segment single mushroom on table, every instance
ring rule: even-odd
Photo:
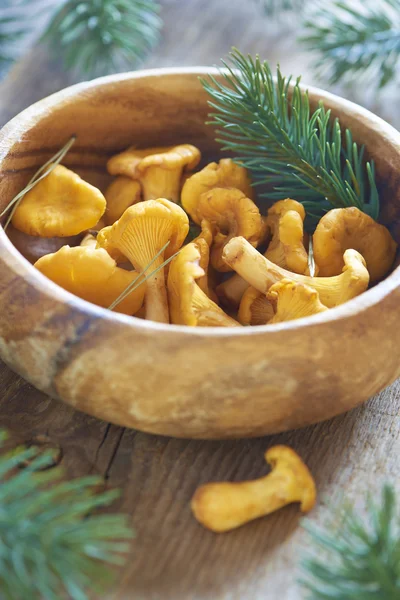
[[[316,500],[316,489],[314,480],[308,468],[297,454],[290,447],[279,445],[270,448],[265,454],[265,459],[272,469],[268,475],[256,480],[237,482],[221,482],[205,484],[197,489],[191,501],[191,508],[196,519],[205,527],[215,532],[225,532],[237,528],[250,521],[267,515],[291,503],[300,503],[300,510],[304,513],[308,512],[314,507]]]
[[[41,180],[25,195],[16,209],[11,222],[15,228],[29,235],[44,237],[63,237],[74,236],[95,226],[102,216],[106,208],[106,201],[100,190],[83,180],[76,173],[61,165],[57,165],[46,177]]]
[[[259,325],[263,325],[269,323],[275,314],[273,306],[264,294],[253,287],[249,286],[244,293],[241,300],[238,313],[238,320],[243,325],[250,325],[254,326]]]
[[[303,205],[296,201],[291,199],[286,199],[276,202],[268,211],[267,221],[272,233],[272,239],[264,256],[276,264],[292,272],[300,274],[309,275],[308,260],[308,254],[304,246],[304,230],[303,225],[306,214]]]
[[[201,254],[196,242],[192,242],[182,248],[178,255],[171,261],[168,277],[168,292],[171,322],[179,325],[214,327],[236,327],[241,325],[229,316],[214,302],[210,299],[196,282],[204,276],[205,270],[200,266]]]
[[[268,323],[271,324],[294,320],[327,311],[327,307],[321,303],[318,292],[313,288],[305,284],[288,279],[283,279],[272,286],[267,293],[267,298],[271,304],[275,313]]]
[[[158,147],[141,150],[132,147],[121,153],[112,157],[107,164],[108,172],[112,175],[124,175],[140,182],[142,189],[143,200],[150,200],[162,197],[178,203],[181,189],[183,175],[187,171],[192,171],[197,165],[202,157],[198,148],[189,144],[183,144],[172,147]]]
[[[227,263],[251,285],[266,295],[272,285],[286,278],[309,286],[318,291],[321,303],[330,308],[339,305],[359,295],[368,288],[369,276],[363,256],[356,251],[351,249],[344,251],[344,267],[341,274],[333,277],[313,277],[297,274],[286,270],[267,259],[242,237],[234,238],[225,246],[223,256]]]
[[[102,249],[96,249],[86,246],[73,247],[65,246],[55,253],[40,258],[34,265],[39,271],[61,287],[68,291],[85,300],[102,307],[108,308],[132,282],[138,278],[139,274],[133,271],[129,272],[118,267],[113,259]],[[115,311],[129,315],[133,315],[142,307],[146,286],[145,282],[132,292],[116,306]]]
[[[121,217],[112,227],[107,236],[107,245],[109,249],[115,248],[129,259],[135,270],[141,273],[146,271],[146,275],[158,269],[157,273],[149,276],[146,282],[145,305],[146,319],[165,323],[169,323],[169,315],[167,293],[165,283],[164,268],[160,268],[164,261],[169,258],[179,250],[187,235],[189,228],[188,218],[185,212],[176,204],[164,198],[140,202],[128,208]],[[160,252],[166,245],[166,249]]]
[[[218,164],[214,162],[210,163],[200,171],[187,178],[183,186],[181,196],[181,202],[183,207],[195,223],[200,224],[203,217],[197,211],[198,202],[202,194],[209,191],[214,188],[234,188],[242,191],[245,197],[253,200],[254,194],[250,179],[246,169],[234,162],[231,158],[221,159]]]
[[[263,224],[259,210],[255,203],[240,190],[235,188],[214,188],[200,195],[196,210],[199,217],[212,225],[214,232],[211,250],[211,264],[217,271],[226,272],[231,270],[222,258],[223,247],[233,237],[241,236],[248,240],[253,246],[257,246],[263,232]]]
[[[346,249],[355,249],[364,257],[370,276],[371,284],[384,277],[393,265],[397,249],[397,245],[386,227],[378,223],[368,215],[355,207],[346,208],[334,209],[325,214],[321,219],[318,224],[313,237],[313,245],[314,259],[319,268],[319,275],[324,276],[331,276],[339,274],[343,266],[343,255]]]
[[[141,193],[141,187],[140,182],[126,176],[121,175],[115,178],[108,187],[105,192],[105,196],[107,204],[104,220],[106,225],[111,225],[120,218],[126,209],[130,206],[142,200]]]

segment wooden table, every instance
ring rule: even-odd
[[[176,440],[149,435],[113,426],[84,415],[45,396],[0,364],[1,397],[0,402],[1,425],[8,426],[18,439],[29,441],[37,435],[62,448],[62,463],[70,476],[96,473],[103,476],[107,486],[123,488],[122,500],[114,506],[130,514],[137,534],[128,561],[110,598],[120,599],[203,600],[249,599],[254,600],[297,600],[303,596],[298,582],[299,562],[309,544],[308,535],[301,526],[301,516],[296,505],[228,534],[216,535],[203,529],[191,516],[189,501],[198,485],[210,480],[238,480],[260,476],[266,472],[263,454],[266,448],[277,443],[289,444],[304,458],[314,474],[319,492],[319,503],[309,518],[323,526],[332,507],[339,505],[343,496],[360,505],[367,490],[377,493],[383,481],[392,481],[399,488],[400,418],[400,381],[356,410],[327,422],[301,430],[259,439],[222,442]],[[287,31],[278,31],[263,20],[256,2],[201,0],[164,0],[163,5],[164,30],[162,43],[146,62],[145,67],[217,63],[234,44],[246,52],[259,52],[273,63],[279,61],[286,71],[306,72],[306,81],[312,83],[312,78],[303,65],[304,57]],[[59,63],[49,58],[44,48],[37,48],[18,64],[0,86],[0,124],[34,101],[72,82],[72,76],[64,73]]]

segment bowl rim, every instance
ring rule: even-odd
[[[246,327],[194,327],[179,325],[158,323],[111,311],[84,300],[65,290],[50,280],[36,269],[16,248],[0,225],[0,241],[1,259],[11,270],[24,279],[48,299],[68,305],[71,309],[136,330],[157,331],[167,333],[178,333],[210,338],[238,337],[302,329],[311,325],[316,326],[344,320],[368,310],[379,303],[400,286],[400,265],[379,283],[356,298],[322,313],[287,322]],[[216,76],[227,70],[214,67],[196,66],[190,67],[159,68],[133,71],[105,76],[69,86],[31,105],[12,118],[0,131],[0,162],[4,159],[12,145],[23,135],[26,125],[33,126],[50,109],[69,100],[81,92],[97,87],[134,79],[142,79],[154,77],[173,77],[178,75],[203,76],[211,75]],[[302,84],[302,88],[308,90],[310,96],[317,96],[334,104],[347,111],[360,116],[380,130],[387,143],[391,142],[398,147],[400,157],[400,133],[388,123],[364,107],[319,88]]]

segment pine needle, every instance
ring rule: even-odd
[[[169,240],[157,253],[154,257],[143,270],[135,280],[130,283],[127,287],[118,297],[108,308],[109,310],[113,310],[116,306],[150,278],[166,266],[173,258],[179,254],[180,250],[179,250],[166,260],[159,266],[151,272],[147,274],[146,273],[159,256],[163,253],[168,246],[170,242]]]
[[[305,24],[306,32],[300,41],[317,57],[313,62],[313,66],[319,78],[330,83],[359,81],[361,76],[372,83],[376,82],[377,87],[383,87],[396,77],[400,58],[400,0],[364,0],[356,6],[352,3],[335,0],[313,11]]]
[[[304,525],[310,534],[315,547],[315,552],[304,560],[302,565],[304,576],[302,582],[308,593],[307,600],[398,600],[400,596],[400,515],[399,508],[396,504],[396,495],[394,486],[387,485],[383,488],[379,506],[369,497],[367,501],[367,509],[365,518],[359,517],[359,511],[346,505],[324,530],[313,526],[307,520]]]
[[[262,5],[266,15],[273,18],[279,18],[282,13],[288,13],[296,11],[298,12],[303,10],[305,6],[305,0],[258,0]]]
[[[217,141],[251,172],[255,185],[262,185],[268,189],[259,195],[275,201],[290,196],[303,204],[307,214],[306,227],[311,232],[319,219],[331,208],[356,206],[377,220],[379,213],[379,196],[375,180],[374,163],[364,162],[364,146],[360,147],[354,142],[350,131],[346,129],[342,146],[342,131],[338,119],[331,119],[330,111],[326,111],[321,103],[315,112],[311,112],[308,96],[300,87],[300,77],[295,81],[289,91],[291,77],[285,78],[278,67],[275,79],[267,62],[262,62],[259,58],[245,57],[235,48],[231,54],[231,65],[223,61],[222,82],[213,77],[201,82],[211,98],[209,103],[212,109],[210,124],[217,128]]]
[[[75,69],[85,74],[102,75],[129,67],[131,69],[141,62],[144,58],[158,42],[162,22],[158,15],[160,6],[153,0],[73,0],[64,0],[56,12],[43,36],[43,40],[49,43],[55,52],[63,57],[66,68]]]
[[[123,564],[132,534],[125,515],[93,514],[96,509],[111,504],[120,493],[116,490],[96,493],[96,489],[103,483],[102,478],[93,476],[61,481],[63,473],[60,467],[44,470],[52,464],[53,457],[51,452],[37,453],[37,449],[21,447],[0,456],[0,593],[3,600],[58,600],[67,597],[73,600],[88,600],[90,591],[104,595],[104,588],[112,579],[112,574],[106,564]],[[4,444],[6,433],[0,430],[0,447]],[[21,464],[28,464],[25,468],[17,469]]]
[[[54,169],[64,158],[76,140],[76,136],[72,136],[68,142],[57,153],[38,169],[23,190],[18,193],[9,203],[6,207],[0,214],[0,218],[4,216],[10,208],[12,209],[8,217],[4,226],[5,231],[9,225],[18,206],[28,192],[35,187],[37,183],[49,175]]]

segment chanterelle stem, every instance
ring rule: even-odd
[[[168,302],[164,278],[164,269],[161,269],[146,281],[145,312],[146,320],[150,320],[163,323],[169,323],[169,319]]]

